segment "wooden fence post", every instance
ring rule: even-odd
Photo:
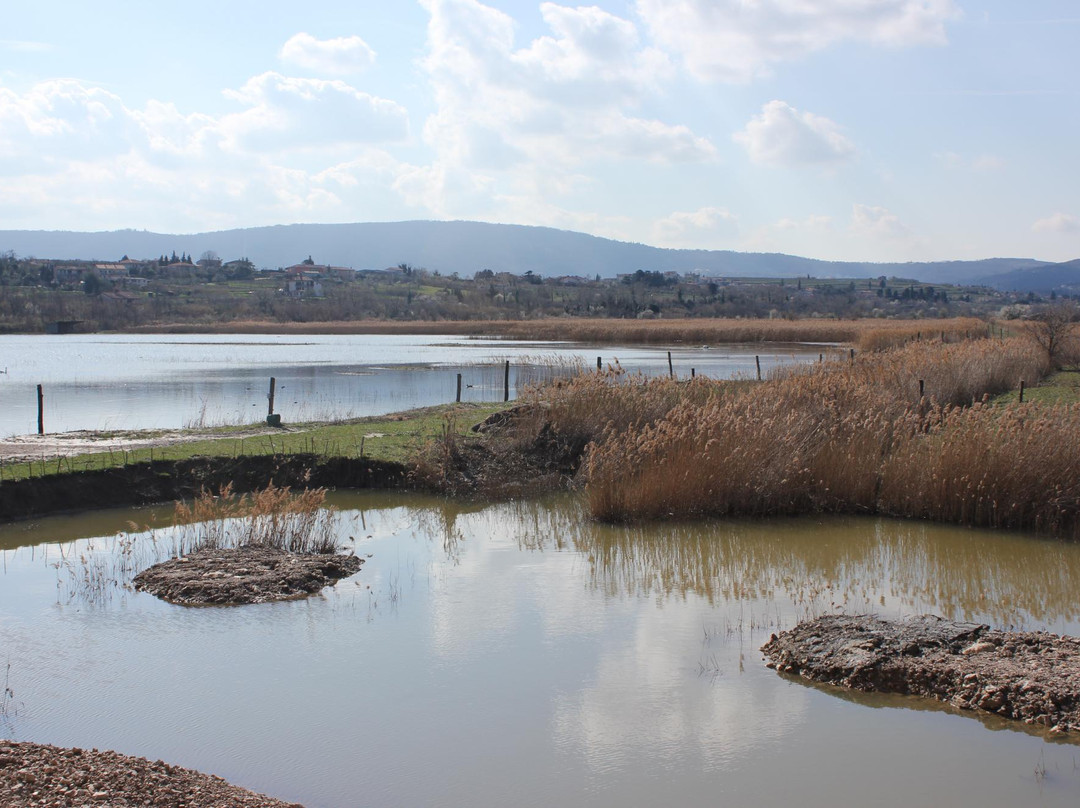
[[[760,355],[755,355],[755,359],[757,376],[757,380],[760,381],[762,380],[762,373],[760,359]]]
[[[669,378],[673,378],[674,376],[672,358],[671,351],[667,351],[667,358],[669,369]]]
[[[510,361],[506,359],[504,369],[504,402],[509,401],[509,387],[510,365]]]
[[[457,372],[456,385],[456,402],[460,403],[461,399],[462,381],[462,374]]]
[[[1019,389],[1019,403],[1023,403],[1024,399],[1025,381],[1021,379]]]
[[[276,378],[274,377],[270,377],[268,399],[268,417],[274,414]]]
[[[38,415],[37,419],[38,429],[38,434],[43,436],[44,432],[43,407],[43,388],[41,384],[37,384],[37,407]]]

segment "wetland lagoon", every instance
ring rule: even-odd
[[[875,518],[814,518],[664,523],[630,527],[592,523],[575,497],[470,506],[413,494],[333,493],[339,544],[367,560],[357,574],[309,599],[244,607],[184,608],[129,589],[130,577],[170,552],[172,506],[55,517],[0,527],[0,659],[15,697],[5,700],[0,736],[71,746],[106,748],[212,772],[242,786],[313,808],[348,806],[627,805],[1075,805],[1080,794],[1080,746],[1013,723],[960,713],[930,701],[843,692],[782,677],[764,666],[759,648],[773,633],[806,618],[840,611],[894,616],[923,612],[1011,627],[1080,634],[1080,546],[1031,536]]]
[[[605,363],[619,362],[627,371],[653,375],[668,373],[667,348],[614,344],[598,346],[561,342],[508,340],[431,335],[0,335],[0,437],[35,432],[37,414],[36,385],[45,388],[45,431],[160,429],[252,423],[266,414],[268,378],[277,378],[276,410],[286,423],[379,415],[454,401],[457,373],[463,374],[462,401],[503,401],[503,361],[511,362],[510,393],[515,399],[524,385],[577,363],[589,369],[600,355]],[[813,361],[831,345],[726,345],[672,346],[674,370],[681,378],[696,373],[714,378],[754,377],[758,355],[764,373],[781,364]]]

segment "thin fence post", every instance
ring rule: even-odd
[[[37,403],[38,417],[37,422],[39,435],[44,435],[43,403],[43,388],[41,384],[37,384]]]
[[[669,369],[669,378],[673,378],[674,376],[672,358],[671,351],[667,351],[667,358]]]
[[[1023,403],[1024,399],[1025,381],[1021,379],[1019,389],[1019,403]]]
[[[274,412],[276,377],[270,377],[268,399],[268,416],[272,416]]]
[[[695,368],[692,367],[691,370],[691,377],[692,379],[696,378],[696,373]]]
[[[597,370],[602,370],[602,358],[601,356],[597,356],[596,364],[597,366]]]
[[[854,363],[855,355],[855,350],[854,348],[850,348],[849,355],[850,362]]]
[[[755,359],[757,376],[757,380],[760,381],[762,380],[762,373],[760,359],[760,355],[755,355]]]
[[[919,394],[920,402],[924,397],[924,380],[919,378],[918,382],[919,388]]]
[[[462,374],[457,372],[456,385],[456,402],[460,403],[461,399],[462,381]]]
[[[506,359],[504,367],[504,402],[509,401],[509,387],[510,365],[510,361]]]

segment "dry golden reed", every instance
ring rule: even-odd
[[[676,403],[666,415],[642,427],[607,431],[590,448],[584,470],[589,507],[596,518],[615,520],[720,514],[757,515],[816,512],[882,512],[999,527],[1023,527],[1070,535],[1077,531],[1078,479],[1075,457],[1080,414],[1050,407],[996,408],[980,404],[985,395],[1015,388],[1022,379],[1033,383],[1047,371],[1046,357],[1028,339],[980,340],[949,344],[920,342],[878,353],[785,371],[766,383],[747,386],[736,394]]]
[[[945,338],[951,340],[987,333],[987,325],[976,318],[957,318],[934,320],[831,319],[827,318],[783,319],[687,318],[649,321],[606,318],[550,318],[530,320],[455,321],[402,321],[380,320],[292,323],[237,321],[207,325],[188,324],[137,329],[146,332],[187,333],[217,332],[244,333],[377,334],[465,334],[533,340],[568,340],[593,343],[698,344],[765,342],[839,342],[856,344],[863,350],[877,350],[917,339]]]
[[[273,547],[297,553],[333,553],[336,548],[334,509],[325,506],[326,488],[306,489],[294,495],[288,487],[275,487],[272,483],[267,488],[240,496],[233,495],[231,487],[226,485],[216,497],[205,490],[190,504],[181,501],[175,507],[174,523],[182,528],[177,539],[177,554],[185,554],[198,549],[256,545]]]

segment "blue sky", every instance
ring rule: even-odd
[[[551,226],[662,246],[785,252],[830,260],[932,260],[1012,256],[1065,260],[1080,256],[1080,161],[1075,142],[1080,126],[1080,9],[1074,0],[622,0],[582,6],[500,0],[421,0],[417,2],[281,2],[40,2],[6,7],[0,37],[0,229],[141,229],[186,232],[283,223],[463,219]]]

